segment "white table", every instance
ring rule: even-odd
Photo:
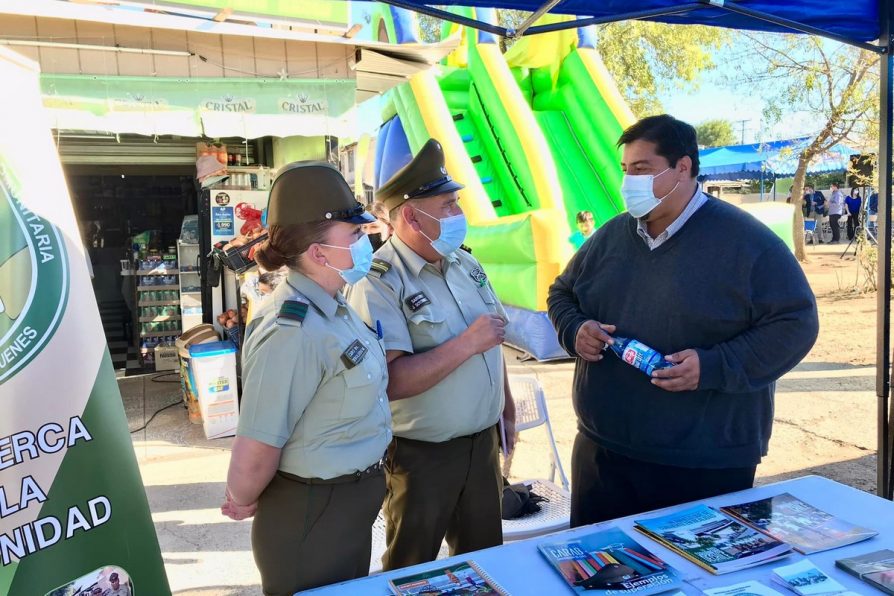
[[[798,561],[805,556],[795,553],[786,559],[736,573],[714,576],[633,529],[634,518],[642,518],[685,508],[689,503],[665,509],[556,533],[546,537],[538,537],[399,570],[307,591],[303,594],[384,596],[391,594],[387,580],[466,560],[473,560],[498,583],[514,596],[559,596],[573,593],[537,549],[538,542],[566,540],[591,532],[598,527],[617,526],[678,570],[685,581],[683,590],[686,594],[699,595],[702,589],[730,585],[748,580],[756,580],[772,588],[771,569]],[[700,501],[711,506],[722,506],[745,502],[788,492],[816,507],[849,521],[878,531],[879,535],[872,539],[849,546],[810,555],[810,560],[826,573],[859,594],[883,594],[835,567],[835,560],[886,548],[894,549],[894,503],[864,492],[818,476],[806,476],[797,479],[780,482]],[[784,588],[776,587],[778,592],[786,592]]]

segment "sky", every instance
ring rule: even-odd
[[[742,142],[744,126],[744,143],[751,143],[792,138],[816,133],[816,123],[806,114],[797,112],[789,114],[783,121],[771,127],[763,127],[763,115],[764,103],[758,93],[753,93],[752,86],[744,82],[733,88],[739,72],[743,70],[741,53],[734,56],[730,50],[721,50],[715,57],[716,69],[703,75],[693,89],[666,91],[658,95],[667,113],[695,125],[707,120],[724,119],[732,121],[737,141]]]

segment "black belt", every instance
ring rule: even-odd
[[[384,467],[383,459],[375,463],[364,470],[328,479],[312,478],[305,478],[279,470],[278,474],[287,479],[309,485],[323,485],[340,484],[352,482],[356,482],[362,479],[382,471]]]

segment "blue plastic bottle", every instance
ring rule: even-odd
[[[623,361],[641,371],[651,377],[652,373],[656,370],[672,367],[674,364],[665,360],[664,356],[655,350],[636,340],[632,339],[614,336],[614,344],[606,346]]]

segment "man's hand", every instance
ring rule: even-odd
[[[575,341],[575,351],[582,359],[593,362],[599,362],[603,357],[603,350],[606,344],[612,344],[614,340],[611,338],[610,334],[615,332],[616,328],[614,325],[603,324],[593,320],[587,320],[579,328],[576,334]]]
[[[665,356],[666,361],[676,364],[672,367],[654,371],[652,375],[652,383],[662,389],[672,392],[692,391],[698,388],[700,377],[700,361],[696,350],[688,349],[677,353]]]
[[[477,318],[462,334],[464,340],[472,351],[472,355],[482,353],[492,348],[501,344],[505,336],[505,321],[500,315],[494,314],[485,314]]]
[[[504,453],[508,455],[512,453],[516,445],[518,434],[516,428],[515,412],[514,409],[511,413],[504,411],[502,420],[503,424],[503,428],[505,436]],[[501,437],[501,443],[503,438]]]
[[[221,507],[221,513],[233,520],[240,521],[254,516],[257,509],[257,502],[246,505],[239,505],[234,501],[227,490],[225,494],[225,502]]]

